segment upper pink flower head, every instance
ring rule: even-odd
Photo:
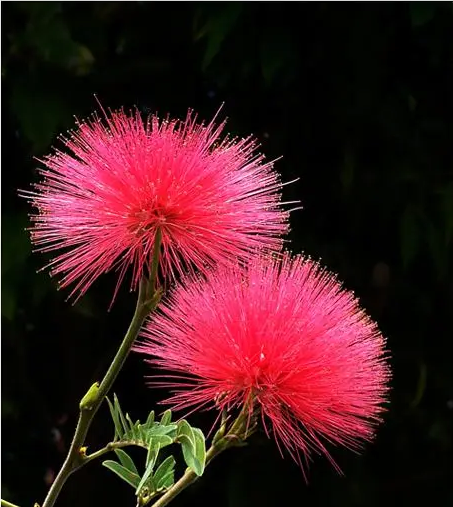
[[[281,261],[258,257],[245,269],[222,269],[212,272],[205,280],[193,278],[177,288],[153,316],[143,332],[143,342],[135,348],[150,356],[149,363],[174,372],[177,376],[163,377],[159,385],[166,385],[175,389],[168,401],[175,409],[209,405],[227,409],[253,401],[261,411],[266,431],[273,430],[278,443],[282,443],[296,459],[309,456],[311,451],[323,452],[330,457],[323,443],[330,442],[357,449],[361,441],[372,439],[386,397],[390,372],[386,358],[385,341],[375,325],[360,308],[353,294],[343,288],[333,275],[321,269],[317,263],[299,256],[292,259],[286,254]]]
[[[282,242],[280,236],[288,230],[288,213],[280,209],[280,181],[270,162],[264,163],[263,157],[255,152],[256,144],[252,138],[237,140],[220,137],[224,124],[197,124],[195,116],[189,111],[185,121],[160,121],[153,115],[144,123],[138,112],[129,115],[120,111],[111,113],[103,123],[98,117],[78,124],[78,129],[63,141],[68,151],[57,151],[43,161],[46,168],[39,171],[45,180],[35,186],[35,191],[26,193],[39,212],[33,217],[32,240],[41,252],[65,249],[50,262],[52,275],[62,275],[61,286],[76,283],[72,293],[83,294],[98,276],[114,268],[120,268],[119,285],[129,264],[133,269],[133,287],[137,284],[151,260],[156,232],[159,228],[162,235],[161,268],[165,276],[195,268],[205,270],[210,266],[229,263],[236,258],[245,259],[257,248],[280,250]]]

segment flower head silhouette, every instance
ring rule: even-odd
[[[254,409],[259,408],[267,434],[273,432],[278,443],[286,447],[295,459],[308,458],[312,451],[324,453],[330,458],[324,443],[329,442],[357,449],[362,441],[372,439],[386,397],[390,372],[386,358],[385,341],[375,325],[360,308],[353,294],[343,288],[334,276],[309,259],[300,256],[292,258],[285,254],[280,260],[258,257],[245,268],[221,269],[210,272],[206,279],[192,278],[179,286],[161,306],[142,331],[142,340],[135,349],[145,354],[152,365],[174,372],[171,376],[164,375],[155,383],[173,388],[173,395],[166,401],[176,409],[210,406],[228,410],[253,401]]]
[[[118,288],[128,268],[132,267],[132,287],[136,285],[150,264],[157,230],[161,232],[161,269],[164,277],[195,269],[206,271],[209,266],[227,264],[238,258],[244,260],[259,247],[273,251],[281,249],[281,237],[288,229],[288,213],[282,210],[280,200],[281,182],[271,162],[264,162],[263,156],[256,153],[256,143],[252,138],[240,139],[222,138],[223,123],[197,124],[195,115],[189,111],[185,121],[163,120],[151,115],[145,123],[138,112],[127,114],[121,110],[80,123],[68,138],[62,138],[66,151],[57,150],[42,161],[46,167],[39,170],[44,179],[31,191],[23,193],[38,210],[33,217],[32,240],[39,251],[58,252],[50,263],[51,275],[60,275],[62,288],[75,283],[71,295],[81,296],[100,275],[114,268],[119,270]]]

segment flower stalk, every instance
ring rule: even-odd
[[[162,291],[156,287],[161,243],[161,235],[158,229],[155,238],[153,256],[149,279],[142,279],[139,286],[138,298],[134,314],[125,336],[107,372],[101,382],[93,384],[81,401],[79,407],[80,411],[76,428],[68,454],[41,507],[53,507],[68,477],[76,470],[88,462],[85,458],[85,452],[82,448],[95,415],[112,386],[117,376],[121,370],[144,321],[151,311],[155,309],[162,295]]]
[[[244,445],[244,441],[252,434],[256,427],[255,415],[252,408],[246,404],[237,418],[232,425],[228,432],[222,437],[213,439],[213,443],[206,453],[206,466],[218,455],[229,448]],[[154,507],[165,507],[177,496],[184,490],[199,478],[192,469],[187,469],[182,477],[164,494],[151,506]]]
[[[3,499],[1,499],[1,507],[18,507],[18,506],[14,504]]]

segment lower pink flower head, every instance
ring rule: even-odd
[[[284,255],[281,260],[258,258],[252,261],[246,269],[221,269],[211,272],[206,279],[191,279],[179,286],[161,306],[142,332],[143,340],[135,349],[152,357],[147,360],[153,365],[175,373],[171,377],[163,375],[160,384],[173,388],[173,394],[167,401],[175,410],[207,406],[228,409],[246,404],[251,398],[260,410],[266,432],[274,434],[278,444],[283,444],[298,462],[302,455],[307,459],[312,451],[325,453],[331,459],[324,443],[329,442],[357,449],[361,442],[372,439],[386,400],[390,370],[386,358],[385,341],[375,325],[360,308],[354,294],[344,289],[334,276],[309,259]]]
[[[256,152],[256,142],[250,138],[238,140],[221,137],[224,124],[196,124],[196,117],[190,111],[184,121],[160,120],[153,115],[145,123],[138,112],[130,114],[120,111],[106,115],[104,122],[96,116],[92,120],[80,123],[69,138],[62,138],[66,151],[56,151],[42,161],[46,168],[39,171],[44,180],[31,192],[22,192],[39,211],[33,217],[32,240],[40,251],[46,252],[63,250],[50,263],[52,275],[61,275],[61,287],[75,283],[72,294],[82,295],[100,275],[114,268],[120,269],[119,285],[128,267],[132,267],[134,288],[150,264],[157,230],[162,236],[161,268],[164,276],[183,272],[188,268],[204,271],[210,266],[229,263],[237,258],[244,260],[259,247],[275,252],[281,249],[281,236],[288,231],[288,213],[281,209],[280,194],[282,185],[272,165]]]

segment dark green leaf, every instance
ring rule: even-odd
[[[205,464],[206,455],[205,444],[205,439],[201,430],[191,427],[187,421],[183,420],[178,422],[177,441],[181,444],[184,458],[186,463],[199,477],[203,472]]]
[[[128,413],[126,413],[126,419],[129,425],[128,434],[132,440],[137,440],[138,438],[138,433],[134,424]]]
[[[156,471],[153,477],[154,483],[158,491],[163,488],[166,489],[172,486],[174,482],[174,467],[176,462],[173,456],[168,456],[159,466]]]
[[[287,31],[283,29],[278,30],[274,30],[264,35],[260,49],[260,59],[262,75],[265,81],[268,86],[272,85],[276,78],[286,76],[293,72],[298,63],[296,50]]]
[[[7,271],[22,269],[25,262],[31,253],[31,246],[29,234],[25,229],[30,225],[27,215],[21,213],[16,215],[10,214],[2,217],[2,238],[1,253],[2,257],[1,268],[2,278]]]
[[[195,456],[200,464],[201,466],[201,471],[200,476],[202,472],[203,473],[206,461],[206,445],[205,438],[203,433],[200,429],[196,428],[192,428],[194,434],[195,440]]]
[[[169,435],[174,433],[176,434],[177,425],[175,424],[161,425],[163,424],[158,424],[149,430],[149,434],[154,436],[165,435]]]
[[[2,300],[1,305],[1,315],[6,319],[11,321],[15,320],[17,301],[18,295],[13,284],[5,284],[4,280],[2,280],[1,297]]]
[[[202,68],[204,71],[208,67],[219,51],[223,42],[233,29],[242,11],[243,7],[240,2],[236,2],[230,3],[226,2],[221,5],[220,11],[211,16],[206,23],[200,30],[207,40],[207,44],[205,53],[202,64]]]
[[[152,443],[154,446],[157,445],[161,448],[165,447],[172,444],[174,441],[170,436],[166,435],[158,435],[154,436],[153,434],[152,439]]]
[[[432,20],[435,14],[436,10],[436,5],[431,2],[423,2],[414,2],[410,4],[410,8],[411,22],[413,27],[417,27],[422,26],[426,24]]]
[[[191,444],[195,449],[195,439],[193,430],[189,424],[186,420],[182,420],[178,422],[177,435],[178,441],[182,435],[183,437],[183,435],[187,437],[191,443]]]
[[[13,89],[9,103],[12,112],[16,117],[20,125],[24,136],[32,143],[34,152],[41,152],[47,149],[61,128],[71,126],[73,123],[72,115],[68,109],[68,102],[60,97],[47,91],[35,90],[33,96],[29,94],[29,88],[25,85],[19,84]]]
[[[420,363],[420,369],[419,378],[417,384],[416,392],[414,398],[411,403],[411,407],[414,408],[418,406],[422,399],[426,390],[427,376],[427,368],[425,363]]]
[[[115,393],[114,395],[114,406],[117,414],[122,426],[123,430],[121,435],[123,435],[127,433],[129,428],[128,427],[127,421],[121,408],[117,397]]]
[[[148,451],[146,459],[146,467],[147,469],[151,467],[151,469],[153,468],[158,456],[160,449],[159,443],[155,445],[153,441],[152,440],[148,442]]]
[[[155,416],[154,410],[153,412],[152,410],[149,414],[145,424],[147,426],[152,426],[154,422]]]
[[[143,487],[146,485],[149,489],[151,493],[155,491],[156,490],[154,482],[152,476],[153,468],[155,463],[155,459],[151,459],[148,464],[144,474],[141,479],[136,488],[136,494],[138,495]],[[156,456],[157,458],[157,453]]]
[[[174,470],[170,471],[162,477],[161,478],[158,484],[156,482],[156,491],[160,491],[169,489],[170,488],[174,485]]]
[[[121,463],[121,465],[138,476],[139,474],[137,469],[132,459],[124,450],[120,449],[115,449],[115,451],[114,451],[118,457]]]
[[[186,436],[182,435],[180,441],[183,453],[184,459],[188,467],[194,471],[197,476],[201,476],[204,468],[202,464],[195,455],[195,450],[194,446]]]
[[[184,445],[188,447],[191,447],[193,451],[194,454],[195,452],[195,444],[194,440],[190,439],[187,435],[180,435],[177,437],[177,441],[182,445]]]
[[[145,428],[141,425],[139,424],[137,428],[138,433],[139,437],[140,440],[145,443],[147,442],[147,436]]]
[[[171,410],[166,410],[162,416],[160,423],[161,426],[165,426],[170,425],[172,413],[171,415]]]
[[[132,472],[120,464],[114,461],[110,460],[106,460],[101,464],[112,471],[129,484],[133,487],[137,488],[140,482],[140,477],[136,474]]]
[[[123,433],[122,428],[122,426],[120,422],[119,417],[115,408],[108,398],[106,398],[109,408],[114,424],[115,428],[115,432],[114,441],[115,441],[121,437]]]

